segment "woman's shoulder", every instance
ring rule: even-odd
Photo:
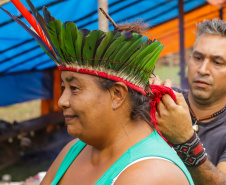
[[[70,149],[79,139],[77,138],[75,139],[74,139],[67,144],[61,151],[55,160],[54,163],[56,162],[58,164],[59,162],[59,166]]]
[[[131,165],[122,172],[119,176],[114,185],[129,184],[144,184],[163,185],[167,184],[178,185],[184,184],[185,185],[189,185],[189,183],[185,175],[179,167],[172,162],[164,159],[146,159],[148,160],[143,160],[135,163]]]
[[[75,139],[74,139],[67,144],[61,151],[55,160],[52,164],[47,172],[47,173],[41,184],[45,185],[46,184],[50,184],[54,178],[58,169],[66,155],[70,149],[79,139],[77,138]]]
[[[60,155],[62,152],[62,155],[65,154],[64,156],[65,156],[72,146],[76,143],[78,143],[76,142],[80,139],[77,138],[75,139],[74,139],[67,143],[67,145],[61,150]]]

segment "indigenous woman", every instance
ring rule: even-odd
[[[46,185],[52,184],[81,185],[95,184],[99,185],[108,184],[122,185],[129,184],[143,184],[162,185],[160,184],[184,185],[193,184],[191,177],[183,163],[172,149],[161,137],[151,123],[150,111],[154,112],[153,95],[148,80],[163,46],[160,42],[150,40],[139,33],[145,28],[137,23],[133,24],[115,26],[115,30],[104,33],[100,30],[91,31],[87,30],[78,30],[76,26],[73,22],[68,22],[61,24],[61,22],[52,17],[46,8],[43,8],[45,24],[40,15],[30,2],[28,1],[37,21],[39,25],[32,24],[33,28],[37,27],[36,34],[20,21],[12,16],[19,23],[35,38],[46,52],[56,63],[61,71],[62,87],[62,94],[59,100],[58,105],[62,108],[67,126],[68,133],[76,138],[65,146],[49,169],[41,184]],[[172,93],[170,90],[165,93]],[[161,95],[161,88],[159,92]]]

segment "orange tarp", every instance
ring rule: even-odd
[[[179,52],[179,19],[175,19],[160,25],[149,30],[147,36],[153,35],[154,38],[164,44],[164,48],[160,55],[160,57],[166,56],[167,54],[172,53]],[[219,18],[219,9],[216,7],[212,5],[207,5],[203,7],[193,11],[187,14],[185,14],[184,19],[184,37],[185,48],[187,48],[192,47],[195,41],[195,40],[196,34],[195,36],[196,24],[197,22],[201,22],[205,19],[208,19]],[[224,21],[226,18],[226,6],[224,6]]]

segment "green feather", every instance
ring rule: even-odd
[[[156,47],[160,45],[160,42],[158,41],[153,42],[151,45],[149,45],[137,55],[135,62],[134,60],[134,65],[142,65],[141,62],[144,58],[148,57],[149,53],[150,55],[151,53]]]
[[[110,60],[110,58],[109,58],[116,49],[116,47],[119,51],[119,47],[123,41],[127,39],[127,40],[133,38],[132,34],[129,32],[122,32],[118,38],[112,42],[112,43],[107,49],[103,57],[101,58],[103,59],[105,59],[101,61],[100,65],[105,65],[105,66],[108,70],[109,66],[110,68],[111,62],[109,61],[105,61],[109,59]],[[115,56],[117,53],[118,52],[115,52]],[[112,56],[113,58],[115,57],[113,56]]]
[[[81,65],[83,62],[82,54],[82,50],[84,43],[84,38],[88,35],[89,31],[90,30],[85,29],[81,29],[80,31],[79,29],[79,33],[76,41],[76,49],[77,61],[80,62]]]
[[[135,66],[140,67],[140,68],[146,64],[147,63],[144,63],[148,61],[144,59],[149,56],[156,47],[160,45],[160,42],[158,41],[157,41],[153,42],[153,43],[149,45],[140,52],[135,59],[131,64],[131,65]],[[131,71],[131,74],[136,74],[138,70],[137,68],[133,68]]]
[[[138,64],[137,66],[141,68],[144,68],[142,67],[146,66],[147,63],[151,64],[150,63],[150,61],[155,54],[160,50],[161,50],[163,46],[164,45],[160,44],[156,47],[155,48],[155,49],[143,59],[143,62]]]
[[[60,47],[63,53],[65,61],[67,64],[70,64],[70,58],[71,58],[68,52],[67,53],[66,45],[65,47],[66,42],[65,39],[67,34],[66,31],[66,22],[62,24],[61,27],[60,37],[58,37],[59,39]]]
[[[144,68],[148,71],[152,72],[156,63],[160,53],[162,51],[163,47],[163,45],[160,46],[162,46],[155,54],[152,59],[148,62]]]
[[[134,53],[136,50],[140,51],[141,44],[148,40],[148,37],[142,37],[140,38],[132,44],[122,56],[120,59],[121,64],[122,63],[125,63]]]
[[[113,38],[114,38],[115,34],[115,31],[111,31],[107,32],[105,37],[104,38],[101,42],[97,49],[95,57],[95,59],[101,59],[104,52]],[[100,62],[99,60],[95,60],[94,62],[94,66],[97,66]]]
[[[67,22],[66,25],[66,32],[64,40],[65,42],[65,46],[67,53],[71,56],[70,58],[73,62],[77,60],[76,57],[76,49],[75,47],[76,41],[78,34],[78,30],[76,26],[73,22]]]
[[[157,61],[160,53],[162,49],[162,48],[158,50],[149,62],[149,64],[148,62],[144,68],[148,71],[150,72],[150,73],[149,73],[145,71],[141,71],[140,73],[140,77],[141,79],[139,83],[148,84],[149,78],[150,76],[151,71],[152,72]]]
[[[130,74],[134,69],[133,65],[134,66],[135,66],[134,63],[136,59],[136,58],[148,45],[148,40],[146,41],[142,44],[141,48],[138,48],[137,51],[135,51],[133,55],[124,63],[129,65],[123,65],[122,68],[119,69],[121,69],[119,75],[122,75],[120,74],[127,72],[125,73]]]
[[[94,30],[89,33],[85,39],[85,41],[83,49],[83,57],[89,59],[93,59],[95,53],[94,53],[96,46],[98,40],[104,32],[100,30]],[[88,64],[92,65],[93,64],[93,60],[89,60],[83,59],[87,61],[87,65]]]
[[[117,64],[116,60],[115,62],[114,59],[115,57],[124,45],[125,41],[123,41],[114,51],[110,56],[107,63],[105,65],[106,68],[109,69],[107,68],[113,69]]]
[[[156,62],[159,55],[163,47],[163,45],[161,44],[153,50],[148,56],[144,58],[144,62],[141,63],[143,64],[138,65],[138,69],[139,68],[144,70],[140,70],[136,69],[135,74],[138,74],[137,79],[139,79],[139,84],[143,82],[144,83],[146,83],[147,76],[149,77],[152,70],[153,70],[155,63]],[[149,72],[146,72],[147,71]]]
[[[130,61],[135,61],[134,60],[138,55],[139,54],[148,46],[148,40],[146,41],[142,44],[140,48],[139,47],[135,53],[134,51],[134,54],[130,57],[128,61],[129,61],[128,63],[132,62]]]
[[[65,40],[66,34],[65,36],[66,30],[66,23],[64,23],[61,25],[60,40],[60,44],[61,50],[65,53],[66,53]]]
[[[57,21],[50,21],[48,24],[48,32],[50,36],[52,42],[60,56],[57,56],[61,59],[59,60],[65,61],[64,56],[62,54],[61,47],[60,49],[60,44],[58,39],[61,31],[61,21],[59,20],[55,20]]]
[[[123,43],[124,43],[120,50],[119,50],[115,56],[112,60],[115,62],[117,62],[114,66],[114,70],[116,71],[121,67],[122,63],[120,60],[121,56],[123,56],[123,55],[133,43],[137,41],[137,39],[141,37],[142,36],[136,33],[133,33],[134,38],[132,40],[128,41],[124,41]]]

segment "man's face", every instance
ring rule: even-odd
[[[226,95],[226,37],[216,35],[212,35],[202,34],[198,39],[195,45],[191,56],[189,61],[188,70],[188,79],[190,88],[191,96],[195,99],[200,101],[204,101],[210,103],[225,97]]]

